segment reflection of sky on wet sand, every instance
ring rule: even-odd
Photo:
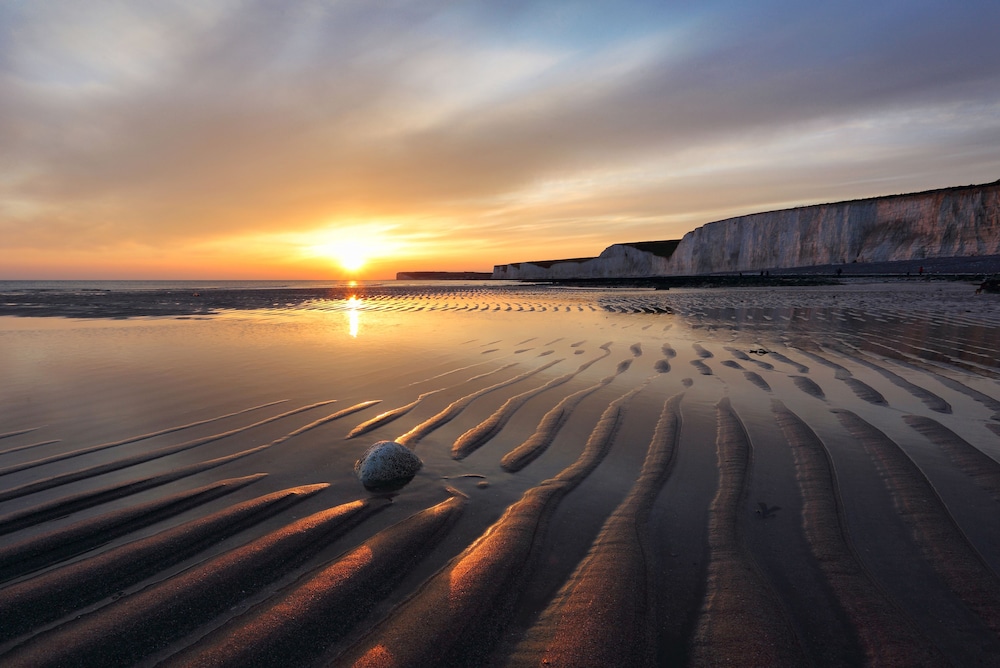
[[[360,314],[359,312],[363,302],[353,295],[347,301],[347,312],[349,333],[352,338],[357,338],[359,332]]]
[[[606,459],[554,508],[536,547],[545,555],[536,567],[516,574],[515,583],[532,606],[541,609],[582,560],[604,522],[635,485],[664,401],[683,392],[676,462],[649,515],[650,555],[672,555],[649,590],[675,619],[691,619],[701,612],[708,509],[720,481],[716,459],[717,406],[725,398],[753,448],[739,519],[745,548],[757,561],[810,655],[854,629],[854,621],[823,612],[837,609],[802,527],[810,493],[775,416],[775,401],[814,432],[836,474],[842,513],[865,569],[926,636],[944,647],[957,664],[973,657],[955,638],[973,637],[990,648],[998,642],[918,552],[879,466],[833,411],[849,411],[913,460],[963,534],[993,570],[1000,570],[1000,532],[996,531],[995,498],[911,423],[933,421],[994,460],[1000,459],[995,413],[1000,413],[1000,303],[991,297],[974,302],[959,286],[937,291],[886,289],[610,291],[509,290],[505,292],[357,294],[292,308],[226,312],[208,319],[99,320],[0,319],[0,434],[37,427],[31,434],[0,439],[0,467],[275,402],[283,404],[129,445],[131,453],[245,426],[308,405],[335,400],[332,404],[77,485],[80,489],[157,473],[268,443],[351,406],[364,407],[219,469],[173,483],[172,491],[235,476],[269,474],[232,498],[247,498],[292,486],[329,482],[330,488],[304,502],[298,516],[366,496],[351,470],[356,459],[373,441],[397,438],[462,404],[412,446],[425,466],[386,509],[324,554],[331,559],[378,530],[445,499],[448,485],[469,496],[468,507],[442,544],[384,604],[387,610],[491,527],[522,494],[574,464],[610,403],[633,392]],[[542,455],[514,474],[501,469],[501,458],[529,438],[561,399],[612,378],[579,402]],[[570,380],[533,394],[464,460],[452,459],[452,446],[468,431],[496,417],[508,401],[579,370]],[[50,476],[123,456],[113,448],[44,469]],[[55,489],[3,504],[1,514],[66,495]],[[407,411],[354,439],[351,430],[374,417],[413,404]],[[668,644],[685,647],[689,627],[679,622],[662,628]],[[153,490],[107,505],[118,508],[164,494]],[[535,617],[523,611],[510,632],[516,637]],[[55,439],[61,442],[3,455],[8,448]],[[752,512],[762,503],[777,510],[763,519]],[[960,610],[943,623],[933,610]],[[17,473],[17,485],[43,474]],[[24,529],[23,536],[44,531],[49,525]]]

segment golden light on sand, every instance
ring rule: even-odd
[[[347,301],[347,312],[349,329],[349,333],[352,338],[357,338],[360,324],[359,309],[362,302],[356,296],[352,295]]]

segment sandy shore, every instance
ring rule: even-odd
[[[117,294],[43,298],[46,318],[0,317],[0,664],[7,665],[761,665],[971,665],[1000,652],[1000,295],[975,295],[971,283],[896,281],[809,287],[651,291],[499,286],[392,287],[188,296]],[[393,495],[371,495],[354,479],[353,462],[373,441],[402,441],[424,460],[412,483]]]

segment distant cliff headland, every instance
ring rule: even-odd
[[[412,271],[410,272],[397,272],[396,276],[396,280],[487,280],[492,278],[491,272],[460,272],[438,271]]]
[[[831,272],[857,273],[866,266],[872,269],[869,273],[881,273],[877,268],[891,266],[909,271],[909,267],[967,265],[970,272],[995,272],[1000,270],[1000,181],[988,184],[967,186],[809,206],[737,217],[705,224],[677,240],[613,244],[596,257],[512,263],[494,266],[493,279],[548,280],[690,276],[747,272],[798,271],[821,268]]]

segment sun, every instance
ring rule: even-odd
[[[357,244],[346,244],[341,248],[339,248],[334,256],[340,266],[353,274],[362,268],[368,260],[365,256],[363,249]]]
[[[301,254],[314,262],[318,261],[324,264],[337,266],[342,274],[342,278],[353,278],[372,270],[370,266],[399,255],[404,245],[390,234],[391,230],[389,226],[372,223],[358,224],[335,224],[331,223],[326,228],[300,233],[294,237],[294,243],[300,247]]]
[[[350,273],[356,273],[364,267],[368,260],[368,252],[365,246],[358,242],[345,240],[331,243],[327,245],[327,251],[332,259],[346,271]]]

